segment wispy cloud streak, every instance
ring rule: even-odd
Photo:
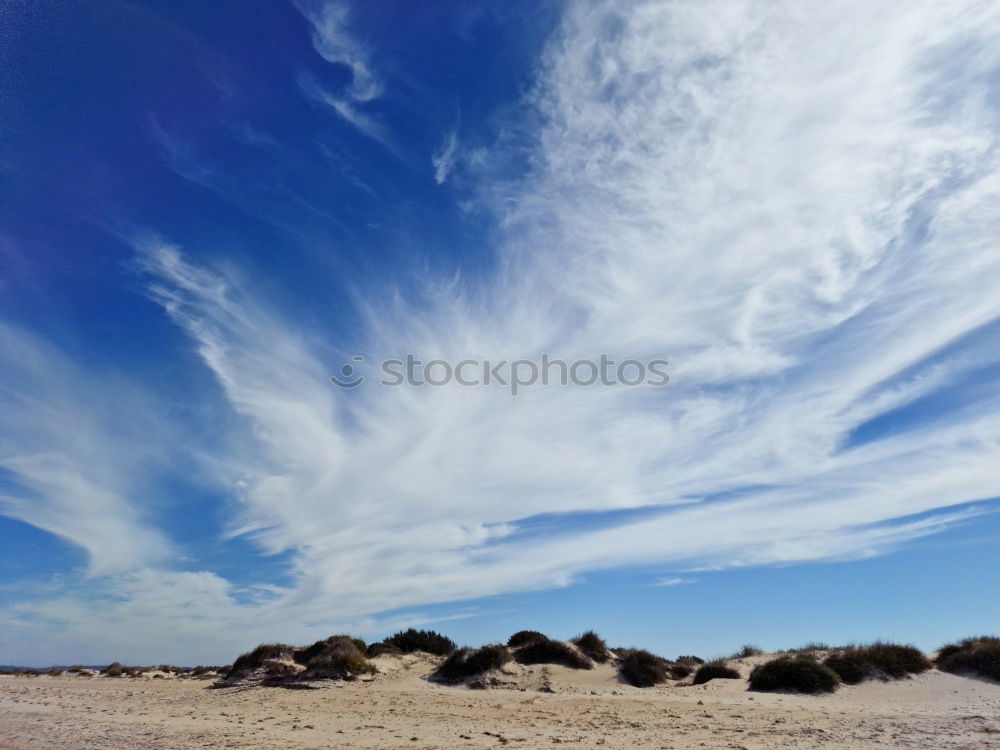
[[[640,5],[630,14],[600,4],[572,7],[545,55],[535,95],[538,166],[528,178],[494,195],[512,240],[499,251],[507,270],[488,286],[450,285],[428,289],[428,305],[372,308],[368,346],[375,353],[418,352],[426,358],[572,356],[669,357],[676,371],[669,392],[549,388],[512,401],[502,391],[445,389],[367,391],[335,404],[338,395],[282,385],[280,398],[244,384],[316,370],[303,347],[288,361],[265,359],[258,342],[275,340],[277,325],[254,306],[216,297],[222,281],[180,285],[184,326],[210,351],[219,345],[248,365],[230,369],[217,355],[205,359],[264,435],[292,435],[302,421],[309,438],[301,453],[273,443],[274,471],[249,484],[247,513],[268,550],[295,551],[302,598],[323,594],[358,612],[563,583],[590,569],[668,561],[719,567],[868,556],[960,521],[965,515],[936,511],[1000,495],[1000,476],[992,464],[1000,427],[996,404],[980,404],[975,414],[956,411],[861,447],[848,447],[849,435],[865,422],[937,389],[965,371],[970,359],[940,353],[998,317],[996,254],[984,253],[997,227],[989,206],[997,194],[995,137],[978,91],[971,88],[958,116],[937,107],[933,92],[950,84],[927,65],[942,50],[997,28],[996,18],[927,5],[901,26],[872,8],[862,28],[841,10],[777,14],[734,4],[721,16],[692,5]],[[539,513],[592,512],[661,505],[661,516],[619,527],[571,531],[522,542],[519,520]],[[174,254],[162,275],[171,283],[202,273]],[[253,324],[248,329],[215,330],[222,313]],[[970,66],[992,64],[985,53],[965,59]]]

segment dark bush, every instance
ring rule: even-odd
[[[370,644],[366,650],[366,655],[369,659],[386,654],[395,655],[401,655],[403,652],[399,647],[393,644],[382,642]]]
[[[751,644],[744,644],[741,649],[731,656],[730,659],[748,658],[749,657],[761,655],[765,653],[763,650]]]
[[[677,680],[682,679],[688,676],[692,673],[693,669],[692,667],[686,664],[674,663],[670,665],[669,670],[671,678]]]
[[[319,655],[329,651],[336,644],[349,644],[357,648],[357,646],[353,639],[348,635],[335,635],[318,641],[307,647],[296,650],[292,657],[298,664],[307,665]],[[359,650],[363,654],[365,649]]]
[[[478,649],[463,648],[453,652],[432,676],[438,679],[450,682],[456,682],[494,670],[500,669],[512,659],[508,647],[498,644],[484,646]]]
[[[319,641],[295,653],[294,660],[306,668],[295,676],[296,669],[290,668],[272,676],[279,677],[297,676],[302,679],[349,679],[357,675],[376,672],[375,667],[366,660],[362,651],[358,648],[357,640],[345,635],[338,635]]]
[[[899,679],[928,670],[932,665],[923,653],[914,647],[894,644],[876,643],[868,646],[847,648],[830,655],[822,663],[837,673],[843,682],[850,684],[857,684],[867,679]]]
[[[69,673],[82,673],[86,671],[85,667],[78,665],[76,665],[71,667],[66,670]]]
[[[951,673],[976,675],[1000,681],[1000,638],[992,636],[965,639],[961,643],[945,646],[939,651],[936,661],[938,668]]]
[[[550,640],[547,636],[537,631],[529,630],[522,630],[510,636],[506,645],[511,648],[519,648],[537,642]]]
[[[590,630],[575,638],[572,641],[583,654],[598,663],[605,663],[610,659],[610,655],[607,645],[604,640],[597,635],[594,631]]]
[[[965,644],[985,639],[981,638],[979,639],[966,639],[966,640],[956,644],[951,644],[941,647],[935,656],[935,664],[939,664],[955,654],[965,650]]]
[[[519,663],[528,665],[537,664],[558,664],[576,669],[591,669],[593,665],[590,659],[562,642],[547,639],[543,641],[535,641],[517,650],[515,657]]]
[[[395,645],[404,653],[410,653],[416,651],[422,651],[436,655],[447,655],[457,647],[451,639],[433,631],[416,630],[411,628],[385,639],[385,643]]]
[[[749,679],[750,689],[760,691],[780,691],[785,690],[806,693],[834,692],[840,684],[840,679],[834,671],[811,658],[805,657],[790,658],[781,657],[754,668]]]
[[[741,674],[736,670],[720,662],[714,662],[702,665],[697,671],[693,680],[693,684],[697,685],[706,683],[713,679],[741,679]]]
[[[842,653],[831,655],[824,660],[823,664],[834,671],[844,683],[852,685],[862,683],[869,675],[868,666],[853,653],[846,651]]]
[[[264,677],[263,684],[268,685],[272,685],[281,684],[305,673],[286,661],[271,661],[264,666]],[[327,675],[317,675],[315,679],[319,679]]]
[[[651,687],[664,682],[669,678],[669,661],[644,650],[634,649],[621,649],[619,653],[619,675],[627,682],[636,687]]]
[[[820,651],[827,651],[832,650],[831,646],[823,642],[817,642],[809,642],[797,648],[787,650],[786,653],[800,653]]]
[[[264,666],[264,661],[275,660],[284,660],[291,659],[298,649],[286,644],[262,644],[251,651],[240,655],[226,674],[226,680]]]
[[[114,662],[101,671],[101,674],[110,677],[122,677],[125,673],[125,669],[121,663]]]
[[[215,672],[219,672],[223,670],[223,667],[215,666],[207,666],[199,665],[192,670],[191,673],[192,676],[199,676],[210,673]]]
[[[705,660],[699,657],[691,655],[682,655],[677,658],[677,663],[692,666],[700,665],[705,663]]]
[[[925,655],[920,650],[913,646],[907,645],[877,643],[872,645],[858,649],[879,671],[892,678],[899,679],[911,674],[918,674],[931,669],[932,665]]]

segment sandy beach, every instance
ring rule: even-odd
[[[514,664],[493,676],[488,689],[441,685],[426,680],[439,660],[420,654],[375,659],[381,674],[354,682],[330,681],[311,683],[316,689],[238,688],[211,689],[211,680],[70,676],[0,676],[0,746],[6,750],[29,748],[435,748],[516,746],[534,748],[564,745],[575,748],[801,748],[973,748],[1000,747],[1000,684],[934,671],[903,680],[846,686],[834,694],[818,696],[750,692],[744,680],[714,680],[698,687],[682,682],[642,690],[622,683],[611,665],[598,665],[592,670],[573,670],[554,665],[527,667]],[[766,656],[730,661],[744,675]]]

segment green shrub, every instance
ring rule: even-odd
[[[545,635],[537,631],[529,630],[522,630],[510,636],[506,645],[511,648],[519,648],[537,642],[551,640]]]
[[[571,641],[573,642],[582,653],[594,661],[600,663],[606,663],[610,658],[610,654],[607,646],[604,640],[599,637],[594,631],[591,630],[586,632]]]
[[[223,667],[215,666],[207,666],[199,665],[194,668],[191,672],[191,676],[199,676],[213,672],[218,672],[223,670]]]
[[[844,683],[853,685],[860,683],[869,677],[868,666],[852,652],[847,651],[827,657],[822,663],[834,671]]]
[[[706,683],[713,679],[741,679],[741,675],[738,671],[719,662],[713,662],[701,666],[697,671],[693,680],[693,684],[697,685]]]
[[[827,651],[832,650],[830,646],[823,642],[809,642],[797,648],[786,650],[786,653],[799,653],[821,651]]]
[[[651,687],[664,682],[670,677],[668,661],[646,650],[634,649],[619,649],[619,674],[623,680],[632,685],[639,688]]]
[[[867,679],[899,679],[928,670],[932,665],[925,655],[915,647],[895,644],[876,643],[868,646],[846,648],[827,657],[823,663],[837,673],[843,682],[850,684],[857,684]]]
[[[676,663],[672,663],[669,668],[670,676],[673,679],[677,680],[682,679],[690,675],[693,671],[692,667],[686,664]]]
[[[251,651],[240,655],[234,662],[224,678],[228,679],[238,676],[263,666],[265,661],[276,660],[287,660],[292,658],[298,649],[286,644],[262,644]]]
[[[760,691],[792,691],[810,694],[835,691],[840,683],[840,679],[834,671],[811,658],[802,656],[795,658],[781,657],[758,666],[752,671],[749,680],[750,689]]]
[[[513,658],[505,645],[494,644],[475,649],[464,648],[454,651],[438,669],[433,676],[437,679],[449,682],[456,682],[494,670],[500,669]]]
[[[293,660],[297,663],[305,666],[319,655],[330,650],[336,644],[350,644],[357,650],[357,645],[351,637],[347,635],[335,635],[318,641],[307,647],[295,651],[292,656]],[[365,653],[363,648],[360,653]]]
[[[393,644],[382,642],[370,644],[366,650],[366,657],[371,658],[387,654],[392,655],[402,655],[402,650],[397,646]]]
[[[960,674],[969,674],[1000,681],[1000,638],[992,636],[965,639],[959,643],[946,646],[940,650],[936,659],[936,665],[943,671]]]
[[[677,663],[689,666],[697,666],[705,663],[705,660],[699,657],[691,655],[680,655],[676,661]]]
[[[456,646],[452,640],[434,631],[416,630],[411,628],[386,638],[384,642],[396,646],[404,653],[410,653],[416,651],[423,651],[431,654],[444,656],[455,650]]]
[[[357,640],[345,635],[336,635],[317,642],[306,648],[298,651],[294,654],[294,660],[306,668],[295,676],[296,669],[290,668],[272,676],[279,677],[297,676],[302,679],[348,679],[360,674],[375,673],[377,669],[365,659],[364,654],[358,647]]]
[[[558,664],[576,669],[591,669],[593,665],[590,659],[562,642],[547,639],[543,641],[535,641],[517,650],[515,657],[519,663],[528,665],[537,664]]]

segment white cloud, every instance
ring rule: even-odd
[[[456,162],[458,141],[457,140],[457,131],[451,131],[445,139],[441,146],[433,155],[431,161],[435,171],[435,182],[439,185],[443,184],[454,167]]]
[[[373,72],[368,49],[347,30],[349,11],[348,5],[343,2],[325,2],[317,7],[301,6],[302,12],[313,27],[313,44],[317,52],[328,62],[347,66],[352,72],[352,81],[347,93],[350,98],[360,102],[369,101],[378,97],[382,90],[382,86]]]
[[[664,577],[656,580],[653,586],[666,586],[687,585],[697,583],[697,579],[682,577]]]
[[[394,146],[387,130],[378,120],[362,111],[348,97],[340,97],[333,95],[307,76],[302,76],[299,81],[300,87],[307,96],[330,107],[335,113],[368,137],[379,142],[391,150],[396,151]]]
[[[370,614],[383,609],[565,583],[589,569],[669,561],[716,567],[867,556],[964,519],[962,514],[911,518],[1000,494],[1000,475],[993,466],[1000,414],[987,404],[853,449],[843,448],[848,434],[864,421],[945,385],[971,365],[968,356],[927,359],[998,315],[996,254],[983,253],[997,227],[989,206],[997,194],[994,137],[974,90],[954,113],[927,109],[935,88],[949,85],[925,67],[928,57],[997,25],[995,19],[949,18],[953,11],[927,5],[900,24],[874,8],[861,26],[841,8],[784,17],[733,4],[720,14],[693,5],[642,5],[627,19],[613,5],[573,6],[544,58],[534,100],[542,118],[534,173],[496,200],[512,240],[499,250],[507,269],[492,286],[432,285],[420,310],[384,299],[372,303],[367,350],[371,359],[412,351],[425,358],[492,357],[662,357],[673,361],[673,383],[666,391],[535,389],[512,401],[502,389],[370,389],[345,398],[326,389],[321,365],[295,326],[170,250],[155,250],[172,314],[196,339],[234,404],[266,438],[247,472],[242,523],[269,552],[294,552],[300,602],[336,596],[343,611]],[[513,523],[533,514],[618,509],[662,505],[662,516],[621,526],[521,540]],[[691,503],[717,494],[734,492],[734,500]]]
[[[338,115],[365,135],[381,143],[392,150],[392,144],[385,127],[374,117],[362,110],[365,105],[375,100],[382,94],[383,86],[373,71],[368,48],[347,29],[350,13],[348,4],[342,2],[328,1],[318,5],[300,4],[299,8],[313,29],[312,39],[314,48],[328,63],[345,66],[351,70],[351,83],[338,93],[332,93],[307,76],[300,76],[300,86],[306,95],[331,107]]]
[[[161,443],[149,435],[169,436],[169,426],[158,421],[143,394],[113,375],[85,370],[73,363],[48,344],[23,331],[0,322],[0,370],[4,371],[2,390],[4,407],[0,411],[0,468],[13,483],[0,497],[0,512],[45,530],[87,551],[89,573],[94,576],[113,573],[164,560],[171,553],[171,545],[154,526],[142,502],[151,469],[163,459]]]
[[[997,357],[1000,273],[996,110],[984,85],[997,68],[990,43],[1000,35],[1000,11],[984,3],[854,4],[657,3],[572,3],[544,54],[524,127],[537,137],[526,179],[481,188],[504,232],[496,278],[483,281],[417,279],[425,298],[367,290],[367,328],[336,344],[346,360],[359,340],[369,362],[412,352],[423,359],[593,357],[670,359],[672,383],[667,389],[529,389],[513,400],[503,388],[384,389],[370,384],[347,394],[327,384],[334,347],[317,350],[320,334],[267,306],[251,281],[198,265],[164,242],[145,242],[140,249],[158,301],[193,340],[251,440],[217,459],[218,474],[239,500],[230,533],[247,534],[267,553],[290,553],[294,583],[267,602],[229,603],[230,588],[205,574],[175,582],[220,599],[205,628],[224,629],[232,611],[271,627],[338,616],[371,626],[380,611],[567,583],[590,570],[666,563],[687,569],[851,559],[879,554],[988,511],[957,507],[1000,496],[1000,398],[991,394],[966,407],[949,406],[857,445],[851,437],[868,420],[936,395]],[[637,520],[555,525],[544,534],[521,534],[518,522],[535,515],[645,508],[660,509]],[[326,59],[350,65],[364,85],[368,58],[343,40],[343,14],[315,23]]]

